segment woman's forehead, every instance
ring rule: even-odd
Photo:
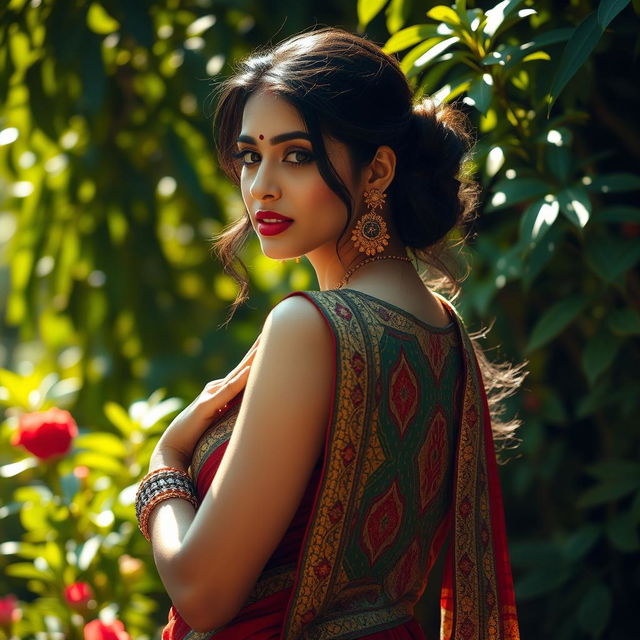
[[[257,135],[262,134],[265,138],[269,138],[283,131],[283,125],[288,130],[298,130],[305,131],[306,127],[299,111],[288,101],[270,92],[261,91],[251,95],[246,102],[243,111],[242,125],[243,133],[250,135]],[[254,129],[260,127],[260,132]]]

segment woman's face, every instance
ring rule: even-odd
[[[237,162],[241,163],[240,182],[243,200],[251,219],[252,225],[260,240],[263,253],[274,259],[290,258],[314,253],[335,255],[336,240],[341,234],[347,219],[346,205],[329,187],[320,175],[313,150],[300,114],[289,102],[271,93],[259,92],[250,96],[244,108],[241,132],[237,144],[238,153]],[[351,192],[355,189],[346,145],[325,137],[324,141],[330,161]],[[282,216],[292,222],[272,222]]]

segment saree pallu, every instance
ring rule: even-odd
[[[321,313],[333,337],[335,360],[334,382],[325,445],[298,510],[286,534],[265,567],[249,599],[235,618],[223,627],[202,634],[189,629],[172,606],[162,640],[202,640],[206,638],[307,639],[425,640],[412,613],[426,586],[429,573],[446,539],[450,538],[441,590],[441,640],[517,640],[519,635],[488,406],[477,360],[462,320],[447,299],[440,298],[452,321],[447,327],[434,327],[396,306],[363,293],[348,289],[320,292],[293,292],[310,300]],[[195,449],[190,471],[202,499],[223,456],[240,407],[242,392],[204,433]]]

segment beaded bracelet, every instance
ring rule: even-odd
[[[186,472],[172,467],[166,466],[151,471],[142,478],[135,496],[135,510],[140,530],[147,541],[151,541],[148,529],[148,522],[152,509],[160,502],[170,498],[177,497],[188,500],[197,510],[199,503],[196,492],[190,477]]]

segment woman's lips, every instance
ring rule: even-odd
[[[259,233],[265,236],[271,236],[276,235],[286,230],[294,221],[290,220],[284,221],[282,221],[269,223],[269,222],[258,221],[257,225]]]

